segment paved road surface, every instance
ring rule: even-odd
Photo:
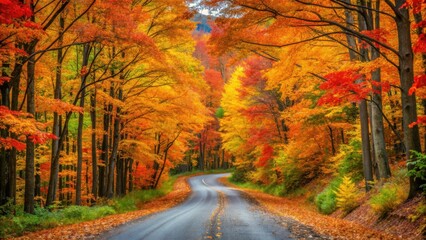
[[[153,240],[170,240],[213,239],[246,240],[293,239],[289,236],[293,236],[282,224],[283,219],[272,216],[261,210],[254,204],[242,197],[240,192],[224,186],[216,181],[220,178],[226,176],[226,174],[215,174],[192,177],[189,181],[193,192],[189,199],[182,204],[166,211],[151,215],[116,228],[100,236],[99,239],[134,240],[140,239]],[[312,234],[308,233],[307,238],[312,238]],[[284,223],[285,226],[290,224]]]

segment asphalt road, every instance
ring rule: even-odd
[[[263,211],[255,204],[243,197],[239,191],[224,186],[216,181],[227,174],[215,174],[193,177],[189,179],[192,190],[192,195],[184,203],[166,211],[151,215],[116,228],[100,236],[99,239],[106,239],[129,240],[137,239],[156,240],[169,240],[214,239],[244,240],[259,239],[263,240],[276,239],[294,239],[289,236],[295,236],[285,226],[290,226],[281,218],[274,217]],[[305,238],[312,238],[311,234]]]

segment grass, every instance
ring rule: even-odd
[[[382,186],[378,190],[377,188],[377,193],[373,194],[369,201],[369,203],[372,208],[380,217],[384,217],[390,212],[396,208],[403,202],[407,199],[408,194],[407,190],[409,186],[407,175],[407,169],[400,169],[395,171],[393,176]]]
[[[295,189],[294,191],[290,192],[287,191],[284,185],[279,185],[275,184],[265,185],[256,184],[251,182],[244,182],[236,181],[231,177],[227,179],[233,184],[239,187],[249,189],[260,191],[269,194],[282,197],[282,196],[293,197],[297,197],[302,195],[306,193],[306,190],[302,188]]]

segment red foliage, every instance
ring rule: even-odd
[[[144,164],[139,163],[134,171],[134,184],[135,188],[139,188],[140,189],[147,186],[151,183],[154,170],[151,168],[149,168]]]
[[[8,107],[4,106],[0,106],[0,117],[3,117],[10,114],[14,116],[30,116],[30,114],[24,112],[18,111],[14,111],[9,109]]]
[[[0,24],[12,24],[14,20],[23,17],[29,17],[33,14],[32,13],[30,9],[29,6],[25,5],[21,3],[17,0],[0,0]]]
[[[258,105],[251,106],[247,109],[244,111],[244,115],[250,120],[248,121],[253,121],[257,119],[258,118],[262,119],[268,112],[268,110],[269,110],[267,105]]]
[[[263,71],[271,67],[272,64],[271,61],[264,58],[258,57],[253,57],[251,58],[247,59],[244,74],[245,72],[245,76],[242,80],[243,87],[244,86],[256,86],[260,83],[262,88],[263,88],[266,81],[266,79],[262,77],[262,71]]]
[[[373,43],[374,47],[375,47],[379,48],[380,46],[377,42],[383,43],[387,43],[386,36],[389,33],[385,30],[380,28],[378,29],[361,31],[361,33],[377,41]],[[365,41],[362,41],[361,43],[361,47],[365,48],[369,46]]]
[[[423,20],[418,23],[413,25],[413,29],[419,28],[423,28],[426,27],[426,20]]]
[[[0,86],[4,84],[5,82],[9,82],[10,81],[10,77],[0,77]]]
[[[217,71],[212,69],[208,69],[206,70],[205,71],[205,76],[204,78],[209,85],[210,85],[213,90],[218,91],[222,91],[224,83],[220,72]]]
[[[38,144],[43,144],[47,141],[51,139],[57,139],[59,138],[55,135],[51,133],[40,132],[36,134],[34,134],[29,136],[29,138],[33,143]]]
[[[410,124],[409,125],[410,129],[411,128],[419,124],[426,124],[426,116],[422,115],[424,116],[419,116],[417,117],[417,121]]]
[[[419,38],[416,43],[415,43],[413,47],[413,51],[416,53],[426,53],[426,36],[425,34],[421,34],[420,33]]]
[[[421,11],[422,7],[422,3],[425,3],[426,1],[424,0],[405,0],[407,1],[403,4],[402,4],[401,8],[411,8],[413,9],[413,13],[419,13]]]
[[[412,86],[409,90],[409,95],[411,95],[419,88],[426,86],[426,75],[419,75],[414,77],[414,82]]]
[[[254,147],[269,141],[274,138],[274,133],[275,133],[273,128],[265,126],[257,128],[251,128],[250,131],[250,137],[247,142],[247,146],[250,147]]]
[[[273,156],[274,150],[270,145],[266,144],[263,147],[262,153],[261,156],[256,164],[256,166],[260,167],[264,167]]]
[[[319,100],[317,104],[322,105],[328,104],[332,105],[336,105],[340,104],[344,101],[351,102],[357,102],[361,100],[366,98],[371,91],[371,89],[367,87],[367,82],[362,80],[364,75],[359,74],[355,71],[351,70],[347,70],[345,71],[341,71],[330,73],[324,77],[328,80],[320,85],[320,89],[327,91]]]
[[[14,148],[19,151],[22,151],[26,149],[26,144],[17,140],[10,138],[0,138],[0,145],[6,149],[9,149]]]

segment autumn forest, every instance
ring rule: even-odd
[[[425,4],[420,0],[240,0],[0,0],[0,217],[10,219],[22,212],[36,215],[38,210],[55,211],[74,205],[89,206],[105,205],[136,191],[149,191],[161,188],[174,174],[219,169],[232,171],[231,182],[251,184],[277,196],[303,196],[323,214],[330,214],[338,210],[349,214],[364,201],[383,216],[403,202],[426,194],[426,35]]]

